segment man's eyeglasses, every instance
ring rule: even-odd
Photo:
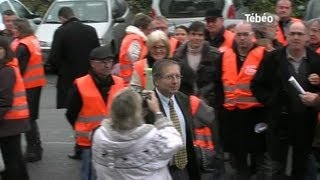
[[[175,79],[180,80],[184,77],[182,76],[177,74],[175,75],[167,75],[161,76],[162,78],[167,80],[171,81]]]

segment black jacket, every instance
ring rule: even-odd
[[[188,49],[187,43],[179,47],[174,57],[175,60],[178,61],[181,67],[181,73],[182,77],[180,91],[188,95],[194,95],[201,96],[207,100],[205,101],[211,102],[213,101],[212,97],[213,97],[212,91],[213,87],[214,66],[214,62],[221,59],[221,53],[215,48],[210,46],[208,42],[205,41],[201,52],[202,56],[200,62],[197,72],[194,72],[188,63],[187,56],[187,47]],[[197,92],[194,88],[194,84],[196,84],[198,89]]]
[[[74,80],[75,79],[84,75],[88,73],[89,67],[89,55],[92,49],[99,46],[99,42],[97,34],[94,28],[90,26],[86,25],[82,23],[76,18],[71,18],[56,30],[54,36],[48,61],[56,70],[58,74],[57,88],[57,108],[65,108],[65,103],[68,90],[71,87]]]
[[[223,43],[225,41],[224,34],[225,29],[223,28],[222,28],[215,37],[215,38],[212,39],[208,30],[207,32],[206,30],[205,35],[205,40],[209,42],[211,46],[219,48]]]
[[[289,138],[294,144],[306,149],[311,150],[311,144],[313,136],[315,123],[317,116],[317,112],[315,108],[306,106],[302,103],[297,92],[293,86],[289,84],[288,79],[292,74],[289,69],[290,65],[287,59],[286,47],[267,53],[251,84],[251,90],[258,101],[265,105],[269,110],[266,115],[268,119],[270,130],[274,132],[280,127],[280,122],[283,122],[284,118],[288,118],[287,129],[289,126]],[[311,50],[307,48],[306,51],[305,67],[306,67],[304,72],[299,74],[297,79],[305,91],[314,92],[319,92],[319,87],[311,85],[308,81],[308,76],[313,73],[320,74],[320,56]],[[284,113],[289,115],[283,116]]]
[[[280,104],[284,105],[287,101],[285,98],[288,96],[282,96],[288,92],[288,80],[290,76],[288,73],[286,47],[280,49],[267,53],[264,58],[251,84],[251,89],[254,94],[259,102],[263,103],[265,106],[270,107],[276,106]],[[314,73],[320,74],[320,56],[311,50],[312,49],[307,48],[306,50],[307,60],[306,58],[307,66],[307,72],[306,76],[309,76],[309,74]],[[317,92],[320,90],[318,87],[308,84],[303,87],[306,91],[313,92]]]

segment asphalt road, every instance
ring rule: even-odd
[[[64,117],[65,109],[59,110],[55,109],[56,101],[56,89],[55,87],[56,77],[52,75],[47,76],[48,81],[47,86],[43,88],[42,92],[40,108],[40,117],[38,120],[44,150],[43,154],[43,158],[41,161],[27,164],[30,176],[30,180],[79,180],[80,178],[79,173],[80,165],[79,161],[72,160],[67,157],[68,153],[72,152],[74,142],[73,139],[73,132],[70,126]]]

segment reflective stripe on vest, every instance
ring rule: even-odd
[[[26,89],[42,86],[43,86],[47,83],[46,82],[43,63],[42,60],[42,56],[39,42],[35,36],[30,36],[17,40],[19,39],[15,39],[12,43],[11,46],[14,52],[18,51],[17,50],[18,45],[21,43],[27,46],[28,49],[30,53],[30,58],[27,65],[26,69],[23,75],[24,84]]]
[[[16,81],[13,90],[13,100],[11,109],[7,112],[6,113],[3,118],[7,120],[27,120],[25,119],[29,118],[29,111],[27,101],[26,94],[22,77],[18,68],[17,61],[15,60],[13,60],[5,65],[10,66],[14,69],[14,72],[16,77]]]
[[[250,89],[250,84],[259,66],[265,52],[265,48],[261,47],[257,47],[250,51],[245,60],[243,64],[239,73],[237,69],[237,59],[235,54],[232,49],[228,49],[223,55],[222,70],[223,74],[222,75],[222,79],[224,90],[225,98],[223,106],[228,110],[232,110],[236,108],[243,109],[248,109],[254,107],[260,107],[262,106],[253,95]]]
[[[134,63],[134,68],[138,75],[140,79],[141,86],[144,90],[146,87],[146,81],[147,81],[145,69],[146,69],[147,61],[147,59],[143,59],[139,61]]]
[[[82,106],[77,119],[75,123],[76,139],[77,144],[83,146],[91,146],[91,134],[94,129],[99,126],[102,120],[108,117],[111,104],[115,94],[119,91],[124,87],[124,83],[122,79],[116,76],[112,76],[114,83],[111,87],[108,93],[108,97],[107,102],[104,101],[91,76],[92,75],[86,75],[75,80],[75,83],[79,91],[82,101]]]
[[[122,41],[120,49],[119,57],[120,71],[119,75],[122,77],[125,82],[126,86],[129,83],[133,72],[133,63],[128,57],[128,51],[129,47],[133,41],[138,41],[140,45],[141,49],[140,50],[140,54],[138,60],[143,59],[147,54],[147,48],[144,41],[142,37],[136,34],[127,34]]]
[[[79,115],[77,120],[80,122],[88,122],[101,121],[99,120],[107,118],[109,117],[104,115],[92,116],[83,116]]]
[[[203,127],[194,127],[194,136],[193,145],[200,148],[212,150],[214,149],[214,144],[212,140],[212,132],[210,128],[206,126],[201,126]],[[200,100],[198,97],[194,96],[189,96],[190,105],[191,111],[192,116],[195,117],[200,105]],[[195,125],[197,124],[196,122]]]

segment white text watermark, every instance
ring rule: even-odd
[[[248,14],[244,14],[245,18],[246,16],[246,21],[252,23],[258,23],[263,22],[272,23],[274,21],[274,17],[270,15],[266,15],[266,13],[260,14],[255,13],[252,13]]]

